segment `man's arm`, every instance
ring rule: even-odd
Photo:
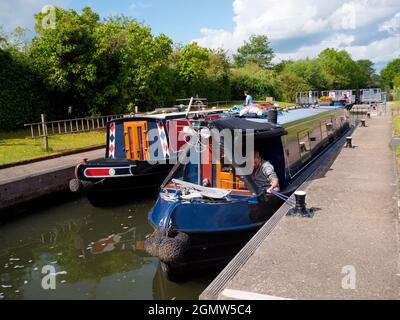
[[[265,164],[264,162],[263,168],[264,174],[268,177],[271,182],[271,187],[266,191],[269,193],[271,193],[273,189],[278,188],[279,188],[279,180],[277,175],[273,167],[270,163],[266,162]]]
[[[267,192],[269,193],[273,193],[272,192],[275,188],[279,188],[279,181],[278,179],[274,179],[272,182],[271,186],[272,187],[268,188]]]

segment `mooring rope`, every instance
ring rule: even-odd
[[[277,191],[273,190],[272,189],[271,193],[285,202],[287,202],[290,206],[295,207],[296,204],[294,200],[290,199],[291,198]]]

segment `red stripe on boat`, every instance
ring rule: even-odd
[[[90,177],[106,177],[110,176],[110,168],[89,168],[85,170],[85,176]]]

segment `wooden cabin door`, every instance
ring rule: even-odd
[[[232,165],[230,164],[225,164],[223,163],[223,159],[221,159],[221,161],[216,164],[216,184],[217,188],[230,189],[245,189],[245,185],[243,181],[237,176],[236,177],[235,171]]]
[[[136,121],[132,122],[125,122],[124,125],[125,145],[126,159],[139,160],[143,161],[148,159],[148,153],[149,143],[147,137],[147,133],[148,129],[146,121]]]

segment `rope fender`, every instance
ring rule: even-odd
[[[147,253],[148,253],[152,256],[158,257],[161,261],[166,262],[175,262],[182,258],[184,254],[188,249],[190,245],[190,240],[189,236],[185,233],[180,232],[175,230],[169,230],[166,236],[165,232],[162,227],[158,227],[145,241],[144,247]]]

